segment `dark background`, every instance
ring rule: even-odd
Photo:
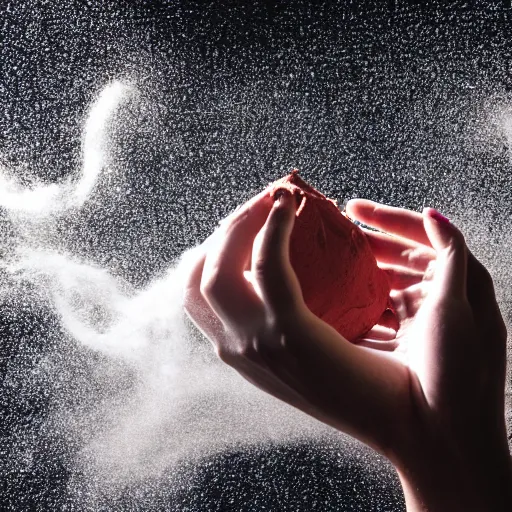
[[[127,105],[122,122],[113,128],[111,153],[115,168],[123,169],[125,190],[113,201],[85,205],[77,216],[63,220],[61,248],[95,262],[139,288],[164,271],[185,249],[202,241],[222,217],[257,191],[296,166],[307,181],[341,203],[356,196],[415,209],[433,205],[468,230],[469,246],[491,268],[507,323],[510,319],[508,244],[503,242],[512,210],[509,150],[497,119],[509,106],[512,92],[509,2],[466,2],[407,4],[400,2],[67,2],[28,0],[2,3],[0,65],[0,164],[26,184],[60,182],[80,169],[82,129],[89,105],[111,79],[128,80],[137,87],[144,101]],[[361,448],[370,463],[361,463],[352,454],[342,458],[320,444],[230,453],[192,469],[192,485],[182,493],[162,481],[143,484],[97,506],[103,510],[403,510],[403,499],[394,472],[380,459]],[[2,457],[4,461],[3,497],[5,510],[82,510],[80,503],[66,495],[69,463],[79,445],[40,428],[52,403],[74,393],[77,401],[94,400],[84,389],[95,386],[114,394],[106,382],[90,382],[93,365],[102,365],[101,358],[77,347],[63,383],[52,380],[30,381],[29,375],[64,336],[50,311],[30,301],[22,307],[25,290],[18,288],[4,304],[2,355]],[[13,446],[31,445],[35,462],[24,473],[12,468]],[[471,229],[472,215],[478,215],[484,227]]]

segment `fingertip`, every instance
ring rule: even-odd
[[[297,195],[287,190],[279,189],[274,195],[274,204],[266,223],[256,237],[253,247],[251,275],[252,282],[259,296],[275,312],[282,312],[293,307],[300,303],[301,297],[300,285],[291,265],[289,257],[290,243],[290,238],[295,222],[295,214],[297,207],[295,199]]]
[[[351,199],[345,204],[345,208],[344,209],[347,214],[351,214],[352,212],[352,211],[357,203],[358,199]]]
[[[285,189],[281,188],[283,189],[279,189],[273,194],[274,204],[274,205],[278,205],[286,202],[291,197],[291,193],[289,190]]]
[[[269,221],[272,222],[271,218],[275,218],[279,219],[282,218],[288,220],[292,223],[297,211],[297,205],[296,194],[293,194],[287,190],[278,190],[274,196],[274,202],[272,207],[272,211],[270,212]]]
[[[295,199],[296,194],[293,193],[287,189],[279,189],[273,194],[274,206],[277,207],[281,206],[286,207],[290,207],[292,204],[296,205],[297,201]]]
[[[427,234],[434,248],[442,248],[451,245],[460,245],[465,243],[463,235],[450,220],[435,209],[430,207],[424,207],[422,213],[424,221],[424,226]]]
[[[437,255],[437,265],[434,280],[440,284],[440,288],[446,293],[462,297],[466,297],[467,287],[467,249],[464,236],[461,231],[457,228],[445,217],[433,208],[425,207],[422,212],[424,220],[424,224],[425,230]]]
[[[359,205],[360,204],[364,204],[369,202],[372,203],[370,200],[362,198],[352,198],[347,201],[346,206],[351,208]]]
[[[439,223],[443,225],[451,224],[450,220],[435,209],[430,207],[425,207],[423,210],[422,214]]]
[[[375,210],[377,203],[367,199],[359,198],[353,198],[348,201],[345,206],[345,210],[348,215],[354,218],[362,217],[367,218],[372,216]]]

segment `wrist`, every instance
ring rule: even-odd
[[[475,510],[480,511],[499,512],[512,510],[512,462],[506,439],[487,443],[487,450],[483,449],[483,443],[463,453],[457,451],[451,446],[436,441],[435,445],[424,444],[416,449],[416,453],[410,452],[413,456],[399,458],[392,461],[397,471],[404,493],[408,511],[454,512]]]
[[[408,512],[426,511],[431,512],[465,512],[469,511],[506,512],[512,510],[512,475],[508,467],[493,468],[492,472],[484,473],[479,466],[461,468],[444,462],[430,468],[430,474],[423,474],[413,468],[396,469],[403,489]]]

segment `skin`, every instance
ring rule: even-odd
[[[512,510],[512,468],[508,449],[504,413],[504,393],[506,362],[506,328],[498,306],[490,273],[470,252],[461,233],[453,224],[434,219],[435,210],[427,208],[421,213],[360,199],[348,202],[346,215],[380,231],[364,230],[379,265],[387,271],[392,289],[390,296],[399,315],[399,330],[392,329],[393,320],[384,314],[378,324],[354,345],[309,311],[302,298],[300,286],[289,261],[289,238],[294,225],[296,201],[286,192],[274,203],[264,191],[227,217],[208,240],[189,254],[194,261],[185,288],[184,305],[188,316],[212,343],[219,358],[260,389],[337,429],[353,436],[387,457],[396,467],[403,488],[408,510],[456,511],[481,510]]]

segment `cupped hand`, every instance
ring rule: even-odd
[[[387,270],[392,286],[391,297],[398,316],[400,327],[394,336],[389,332],[382,337],[395,345],[394,353],[409,370],[411,381],[411,402],[416,410],[415,422],[421,421],[426,429],[432,429],[450,445],[460,451],[474,449],[476,441],[486,437],[502,441],[507,436],[504,427],[504,398],[507,332],[495,295],[492,278],[487,270],[468,249],[462,234],[452,223],[439,217],[434,209],[426,208],[422,214],[365,200],[353,200],[347,204],[347,215],[381,232],[364,229],[379,265]]]
[[[432,217],[435,210],[425,209],[422,214],[365,200],[351,200],[346,209],[348,216],[380,231],[364,230],[378,263],[388,274],[392,290],[390,295],[398,316],[399,326],[395,332],[387,316],[356,344],[350,343],[331,327],[310,312],[303,300],[299,283],[289,261],[289,238],[294,225],[296,202],[287,192],[273,203],[267,191],[258,195],[224,220],[207,242],[190,252],[190,258],[194,258],[184,295],[185,310],[195,324],[213,344],[219,357],[254,385],[326,423],[359,439],[394,461],[407,461],[417,456],[419,447],[435,442],[444,447],[456,443],[456,450],[463,450],[482,433],[503,437],[503,417],[506,329],[496,301],[491,276],[467,248],[462,234],[452,223],[444,223]]]

